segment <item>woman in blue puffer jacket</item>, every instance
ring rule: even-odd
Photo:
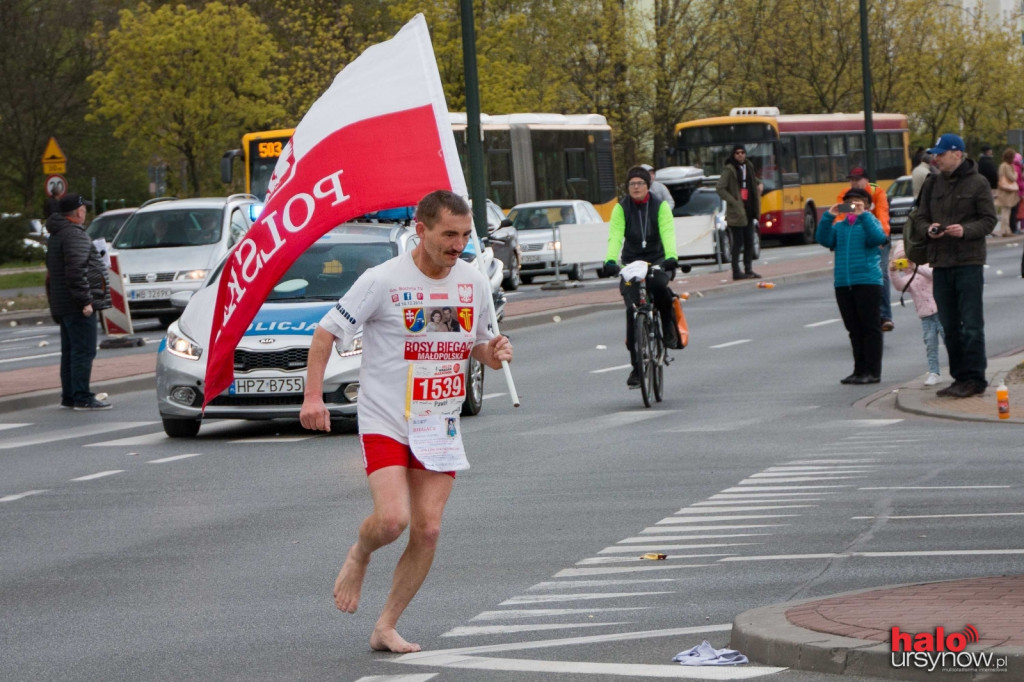
[[[837,302],[844,325],[848,331],[854,358],[854,372],[839,382],[845,384],[871,384],[880,382],[883,343],[880,312],[880,302],[883,292],[879,245],[886,243],[886,236],[880,222],[871,212],[871,196],[864,190],[853,188],[846,192],[843,198],[844,203],[852,205],[853,211],[841,214],[842,203],[832,206],[822,217],[817,227],[816,242],[835,251],[834,268],[834,283]]]

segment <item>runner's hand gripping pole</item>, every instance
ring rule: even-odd
[[[501,362],[504,375],[510,395],[512,401],[513,407],[520,407],[520,401],[515,387],[510,368],[507,361],[503,360]],[[475,260],[478,268],[484,276],[487,281],[490,282],[489,274],[484,270],[483,259],[483,250],[474,229],[471,237],[477,256]],[[494,304],[492,292],[488,292],[487,301],[487,309],[490,323],[496,335],[500,334]]]

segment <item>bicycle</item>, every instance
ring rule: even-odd
[[[633,312],[634,347],[631,349],[637,361],[636,370],[640,383],[639,387],[645,407],[651,407],[652,402],[661,402],[663,397],[663,369],[671,360],[666,351],[660,314],[647,292],[647,279],[656,270],[660,270],[659,265],[651,266],[641,261],[637,261],[623,268],[620,276],[627,287],[636,286],[636,294],[628,304]]]

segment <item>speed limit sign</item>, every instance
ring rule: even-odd
[[[52,196],[55,194],[58,198],[62,197],[66,194],[68,187],[66,179],[60,175],[49,175],[46,180],[46,190],[47,196]]]

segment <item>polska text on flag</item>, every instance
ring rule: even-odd
[[[266,204],[257,222],[235,248],[221,273],[213,316],[204,392],[204,407],[233,382],[234,348],[275,284],[301,252],[336,225],[371,211],[416,204],[427,192],[447,188],[465,197],[466,189],[425,19],[417,14],[392,40],[372,46],[339,73],[326,93],[308,110],[284,149],[270,181]]]

